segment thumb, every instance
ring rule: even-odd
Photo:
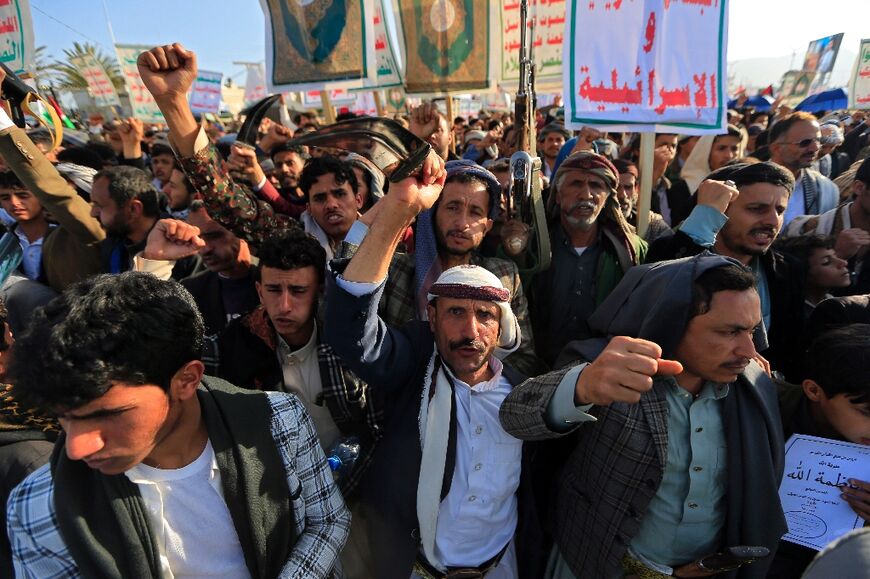
[[[659,359],[657,361],[657,374],[660,375],[672,376],[677,375],[683,372],[683,367],[681,363],[675,360]]]

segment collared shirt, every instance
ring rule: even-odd
[[[21,266],[27,279],[36,280],[39,278],[41,270],[42,248],[45,236],[41,237],[35,241],[30,242],[25,234],[22,232],[20,227],[14,227],[13,230],[18,238],[22,251],[22,261]],[[50,225],[50,229],[56,226]]]
[[[276,352],[283,371],[283,387],[285,391],[295,394],[299,397],[314,422],[318,437],[324,450],[329,449],[341,434],[328,408],[323,405],[322,386],[317,349],[318,336],[316,324],[309,340],[303,347],[294,350],[278,335]]]
[[[795,179],[795,186],[793,191],[789,198],[786,210],[783,216],[783,227],[786,227],[795,217],[806,214],[805,200],[802,180],[803,170],[801,170]]]
[[[212,446],[209,440],[200,456],[190,464],[178,469],[161,469],[139,464],[124,473],[139,489],[160,553],[162,576],[168,579],[196,575],[223,575],[235,577],[250,577],[233,520],[224,499],[220,473]],[[200,532],[207,527],[208,533]]]
[[[668,411],[667,457],[662,480],[644,515],[639,532],[631,542],[632,552],[644,560],[666,566],[683,564],[719,550],[726,513],[726,476],[727,448],[723,418],[723,401],[729,390],[729,385],[705,382],[697,398],[682,388],[670,377],[655,379],[666,383],[664,388]]]
[[[454,377],[457,427],[456,459],[450,490],[440,506],[435,541],[435,553],[446,566],[477,566],[492,558],[511,541],[515,531],[518,515],[516,492],[519,484],[521,468],[522,442],[506,433],[499,422],[499,408],[512,387],[502,373],[502,363],[494,357],[489,361],[493,376],[490,380],[471,386]]]

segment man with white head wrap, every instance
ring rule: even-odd
[[[377,205],[384,205],[352,260],[333,260],[327,288],[326,340],[353,372],[370,384],[373,398],[384,400],[385,416],[383,436],[360,486],[358,512],[368,533],[373,560],[372,575],[380,578],[443,577],[449,571],[479,572],[491,579],[519,577],[517,561],[530,565],[534,559],[516,551],[513,539],[519,527],[518,491],[524,446],[501,428],[497,414],[502,401],[524,378],[500,360],[520,346],[521,332],[510,303],[510,294],[498,277],[480,266],[460,265],[443,271],[427,292],[428,321],[413,321],[399,329],[387,326],[377,313],[397,239],[416,215],[434,204],[443,186],[444,175],[430,168],[425,186],[410,180],[392,185],[390,192]]]

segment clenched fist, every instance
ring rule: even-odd
[[[659,345],[650,341],[622,336],[618,336],[613,338],[599,356],[580,373],[575,388],[575,405],[592,404],[605,406],[615,402],[638,403],[642,394],[650,390],[653,384],[653,375],[676,375],[682,373],[683,367],[678,361],[661,359],[662,351]]]
[[[137,64],[140,75],[145,85],[158,102],[171,100],[178,97],[186,99],[186,95],[196,79],[197,73],[196,53],[186,50],[179,42],[169,45],[159,46],[140,54],[137,60]]]

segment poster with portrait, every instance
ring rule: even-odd
[[[354,88],[362,86],[364,79],[368,78],[366,24],[372,15],[366,12],[364,0],[260,0],[266,23],[266,79],[269,92],[303,91],[324,88],[324,83],[331,83],[330,88]]]
[[[838,34],[825,37],[810,42],[804,60],[802,71],[815,73],[820,76],[829,74],[832,70],[844,35],[842,32]]]

